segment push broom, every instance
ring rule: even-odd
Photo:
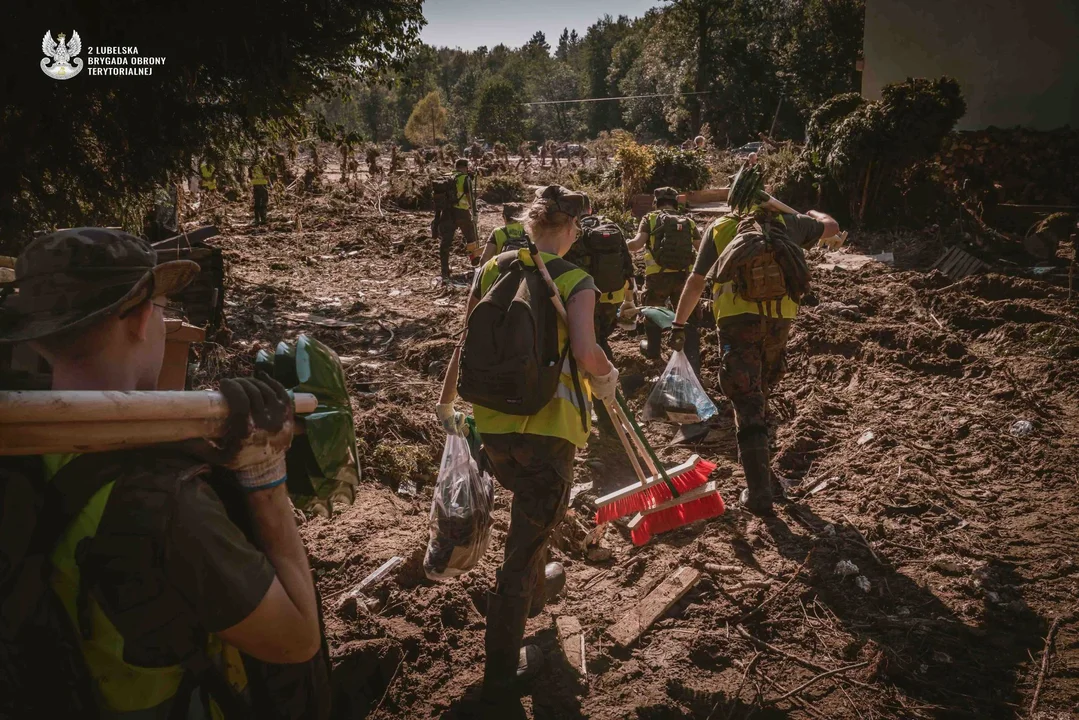
[[[662,524],[669,525],[668,529],[721,514],[725,508],[717,492],[713,492],[714,498],[704,495],[695,495],[687,501],[679,500],[682,495],[704,484],[715,466],[695,455],[688,461],[669,471],[665,469],[648,442],[620,393],[616,393],[616,402],[605,404],[618,436],[638,478],[638,483],[622,489],[597,500],[597,525],[634,512],[654,509],[652,524],[657,528]],[[568,325],[568,316],[557,288],[534,244],[529,242],[529,252],[548,288],[552,302],[563,321]],[[645,478],[638,456],[644,461],[652,476]],[[660,507],[664,514],[660,517]],[[653,532],[663,532],[656,528]]]
[[[215,439],[224,437],[229,410],[224,396],[215,391],[151,391],[129,392],[107,391],[0,391],[0,455],[37,455],[51,453],[76,453],[113,451],[201,438]],[[297,393],[293,398],[296,415],[315,412],[319,401],[313,394]],[[297,431],[302,433],[302,425],[297,423]]]

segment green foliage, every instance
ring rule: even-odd
[[[830,176],[847,198],[852,220],[860,226],[867,220],[869,208],[875,206],[882,193],[899,186],[907,172],[939,150],[942,142],[967,110],[958,84],[953,78],[944,77],[937,80],[917,79],[885,86],[881,100],[860,106],[834,125],[834,142],[824,161]]]
[[[806,148],[821,158],[825,158],[831,150],[835,143],[835,129],[839,122],[869,102],[859,93],[852,92],[840,94],[826,101],[811,114],[806,130]]]
[[[141,54],[167,58],[149,77],[91,77],[87,69],[71,81],[53,82],[35,71],[7,73],[0,124],[0,233],[8,242],[27,238],[32,231],[52,226],[116,223],[126,207],[149,197],[155,185],[189,175],[193,156],[211,154],[229,162],[256,144],[302,132],[304,106],[313,95],[333,95],[346,78],[372,79],[396,68],[417,41],[423,19],[419,0],[328,0],[311,5],[283,0],[225,3],[196,0],[184,3],[138,3],[102,0],[89,5],[68,0],[46,4],[23,3],[5,17],[5,29],[13,38],[40,38],[48,27],[55,34],[77,28],[84,46],[104,42],[138,46]],[[27,41],[5,43],[0,54],[6,68],[26,67]]]
[[[647,187],[651,179],[655,163],[655,158],[652,147],[641,145],[631,140],[624,140],[619,145],[615,153],[616,164],[620,177],[624,204],[628,204],[633,196],[651,189]]]
[[[698,190],[707,187],[711,179],[711,172],[703,152],[695,151],[684,151],[675,147],[660,147],[653,149],[653,167],[650,181],[651,189],[666,186],[676,187],[679,191]]]
[[[480,91],[476,113],[475,134],[491,142],[499,141],[509,143],[518,143],[525,133],[524,119],[525,109],[515,88],[506,80],[499,78],[488,81]]]
[[[416,105],[410,115],[404,130],[406,138],[414,145],[419,146],[434,145],[440,140],[445,138],[445,128],[448,111],[441,106],[441,100],[438,91],[432,91],[422,98]]]
[[[497,175],[479,180],[479,195],[485,202],[492,203],[519,202],[525,200],[526,189],[519,176],[515,174],[506,174],[504,175]]]

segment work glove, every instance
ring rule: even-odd
[[[842,232],[829,238],[821,238],[819,245],[831,250],[837,250],[844,245],[847,236],[847,232]]]
[[[226,433],[220,445],[220,465],[234,470],[240,485],[249,491],[269,489],[286,481],[286,453],[292,442],[294,431],[293,400],[282,385],[264,373],[260,373],[258,378],[225,379],[220,382],[220,391],[228,403],[229,413],[226,423]]]
[[[468,428],[465,414],[454,410],[453,402],[436,404],[436,415],[446,433],[450,435],[456,435],[462,437],[466,437],[468,432]]]
[[[676,322],[672,324],[670,337],[668,343],[669,347],[674,351],[682,351],[685,344],[685,324]]]
[[[590,375],[590,383],[592,391],[592,395],[605,403],[614,403],[618,387],[617,383],[619,375],[618,370],[612,365],[610,370],[607,374],[600,376]]]

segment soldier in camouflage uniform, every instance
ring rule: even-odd
[[[680,298],[670,340],[670,347],[679,351],[685,344],[686,325],[708,283],[712,283],[712,307],[718,329],[720,352],[719,384],[734,408],[739,456],[748,486],[741,496],[741,503],[748,511],[763,515],[771,514],[774,482],[770,466],[767,408],[769,394],[786,372],[785,348],[791,325],[798,311],[798,303],[788,296],[775,303],[775,310],[762,313],[761,305],[738,296],[731,283],[713,282],[711,273],[721,254],[734,239],[743,216],[731,214],[717,220],[706,230],[693,268]],[[829,215],[811,210],[808,215],[777,215],[790,240],[803,248],[813,247],[822,236],[832,237],[838,233],[838,224]],[[761,207],[755,205],[743,212],[762,212]]]
[[[329,702],[327,660],[322,654],[318,600],[285,485],[285,454],[293,439],[292,400],[274,380],[223,380],[220,387],[228,405],[227,433],[217,447],[201,442],[113,453],[41,456],[37,464],[0,464],[0,496],[18,505],[0,504],[0,535],[6,542],[13,532],[34,532],[15,521],[32,522],[39,509],[52,521],[71,514],[47,559],[50,599],[62,602],[61,621],[70,623],[70,636],[79,644],[95,709],[78,717],[220,717],[215,706],[230,707],[229,717],[328,718]],[[53,390],[139,391],[155,389],[166,347],[165,298],[183,289],[198,272],[198,264],[184,260],[161,262],[145,240],[103,227],[62,230],[34,240],[16,260],[16,294],[4,293],[0,316],[0,343],[28,342],[51,363]],[[10,582],[22,559],[17,548],[0,545],[4,618],[20,608],[32,586]],[[27,500],[14,492],[29,479],[52,487],[51,503],[28,514],[16,512]],[[79,498],[74,486],[92,484],[109,491]],[[0,677],[7,678],[9,657],[2,653]],[[28,632],[44,632],[30,617]],[[40,693],[41,676],[32,679]]]

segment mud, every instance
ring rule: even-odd
[[[568,588],[528,625],[528,636],[546,651],[550,669],[528,689],[524,707],[534,718],[1025,718],[1038,682],[1044,639],[1054,618],[1063,616],[1037,706],[1041,717],[1072,717],[1079,698],[1079,583],[1079,469],[1079,310],[1061,287],[991,274],[954,283],[901,261],[899,271],[880,265],[815,272],[816,307],[804,307],[791,335],[788,375],[773,395],[774,467],[788,481],[794,501],[763,522],[736,509],[740,484],[730,408],[717,391],[715,332],[703,339],[704,381],[722,409],[706,436],[693,447],[668,447],[677,428],[655,423],[646,429],[669,465],[696,451],[719,464],[715,476],[730,507],[723,517],[673,531],[634,549],[623,526],[612,524],[603,541],[610,558],[592,561],[584,542],[596,496],[631,482],[632,473],[616,439],[598,436],[578,455],[575,482],[592,484],[578,493],[551,553],[567,565]],[[477,569],[452,582],[432,584],[422,574],[430,495],[442,444],[434,413],[442,370],[456,340],[471,271],[461,251],[453,259],[458,286],[439,286],[436,242],[426,237],[429,216],[385,209],[336,189],[302,203],[303,232],[293,232],[298,200],[274,198],[269,229],[250,227],[250,208],[235,205],[222,209],[229,278],[228,319],[233,345],[209,350],[200,382],[249,368],[255,350],[304,330],[337,349],[347,368],[365,471],[355,504],[329,519],[311,518],[301,528],[322,593],[340,717],[464,717],[482,675],[485,593],[492,584],[508,522],[508,494],[498,488],[491,548]],[[618,650],[604,632],[631,606],[682,564],[704,569],[702,580],[629,649]],[[640,407],[665,363],[641,359],[633,332],[621,328],[612,342],[633,405]],[[554,618],[575,615],[584,628],[589,676],[580,679],[560,655]],[[340,604],[345,592],[393,555],[406,562],[367,594],[369,602]],[[835,572],[840,560],[852,561],[869,583],[868,593]],[[497,206],[481,212],[481,237],[499,223]],[[1016,420],[1032,421],[1035,431],[1022,438],[1008,432]],[[735,574],[711,573],[704,564],[737,567]],[[407,478],[418,484],[418,495],[398,492]],[[350,324],[328,328],[320,317]],[[849,668],[806,685],[824,672]]]

